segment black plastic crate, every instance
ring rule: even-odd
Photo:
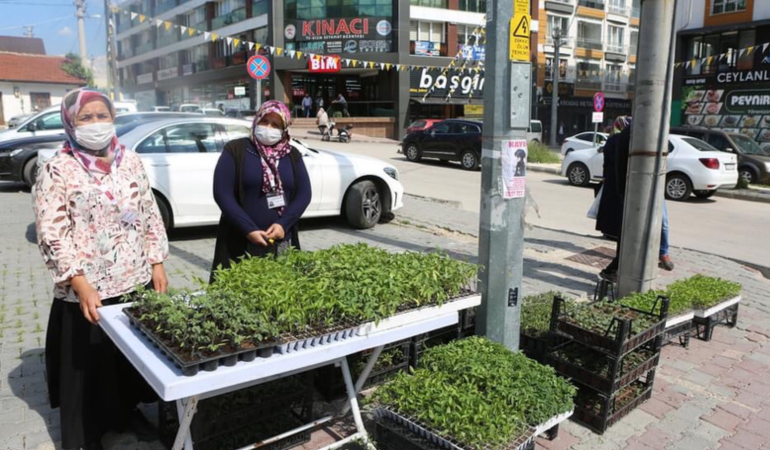
[[[478,307],[474,307],[460,311],[460,324],[461,330],[464,334],[470,331],[474,331],[476,324],[476,318],[478,311]]]
[[[375,366],[365,382],[363,389],[367,389],[384,383],[400,372],[407,371],[411,360],[410,355],[412,345],[409,339],[387,345],[383,350],[381,355],[400,349],[400,353],[390,364],[383,366]],[[314,371],[315,377],[315,389],[324,399],[328,401],[345,396],[346,391],[343,377],[340,368],[333,365],[328,365]],[[359,363],[365,364],[374,349],[370,349],[349,357],[349,364],[354,384],[361,372],[355,369]]]
[[[693,320],[694,330],[698,339],[709,342],[712,339],[714,328],[719,325],[725,325],[733,329],[737,324],[739,308],[739,303],[721,310],[709,316],[704,318],[696,316]]]
[[[269,422],[249,423],[233,432],[203,441],[194,441],[196,450],[219,450],[239,448],[250,445],[283,433],[303,425],[302,421],[290,415],[272,415]],[[305,430],[298,433],[259,447],[260,450],[287,450],[309,442],[312,435],[312,430]]]
[[[651,397],[653,388],[654,370],[647,374],[646,379],[636,381],[612,396],[605,396],[590,388],[578,386],[578,393],[575,399],[575,409],[570,419],[601,435],[613,425]]]
[[[442,448],[432,443],[426,439],[414,433],[404,426],[387,420],[379,420],[376,422],[375,435],[378,450],[443,450]]]
[[[663,345],[666,345],[678,342],[682,347],[688,348],[690,339],[694,329],[694,324],[693,320],[688,320],[672,326],[664,330],[662,338]]]
[[[669,301],[667,297],[659,297],[649,311],[656,311],[659,300],[661,313],[657,314],[626,307],[625,308],[636,313],[655,317],[658,321],[654,325],[631,336],[631,320],[626,319],[614,318],[603,333],[596,332],[582,327],[578,324],[572,323],[567,320],[568,316],[564,299],[556,297],[553,304],[550,327],[551,334],[558,333],[584,345],[605,353],[613,357],[618,358],[651,341],[659,341],[665,327]],[[583,307],[591,307],[587,305]]]
[[[412,345],[410,353],[411,357],[411,361],[410,365],[418,368],[420,359],[424,351],[432,347],[449,343],[462,337],[462,331],[460,325],[453,325],[426,333],[412,338]]]

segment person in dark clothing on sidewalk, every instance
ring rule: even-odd
[[[297,224],[310,202],[312,194],[308,173],[299,151],[291,147],[288,129],[291,113],[283,103],[274,100],[263,103],[253,122],[251,137],[234,140],[227,143],[215,170],[214,179],[214,198],[222,212],[216,243],[211,278],[213,282],[216,268],[229,268],[231,262],[247,255],[256,256],[265,256],[282,252],[290,246],[299,247]]]

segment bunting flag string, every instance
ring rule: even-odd
[[[766,43],[762,44],[758,44],[739,49],[730,49],[726,52],[701,58],[694,58],[687,61],[678,62],[673,66],[676,68],[683,67],[687,69],[698,66],[698,64],[705,65],[711,65],[715,60],[719,63],[731,60],[737,56],[737,58],[750,57],[756,52],[761,52],[763,56],[770,45],[770,43]]]

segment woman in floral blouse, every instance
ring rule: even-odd
[[[109,429],[121,430],[137,418],[136,405],[141,401],[153,400],[154,396],[150,388],[99,327],[98,307],[118,303],[124,295],[132,293],[137,285],[145,285],[160,291],[167,291],[167,278],[162,264],[169,254],[167,236],[145,172],[139,157],[119,144],[113,123],[115,110],[109,98],[95,91],[80,89],[67,93],[62,103],[61,113],[67,139],[59,153],[42,167],[34,191],[34,204],[38,245],[55,284],[53,301],[46,338],[46,363],[49,394],[52,408],[61,407],[62,446],[66,449],[102,449],[101,437]]]

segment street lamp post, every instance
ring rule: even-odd
[[[557,146],[558,110],[560,65],[560,49],[562,42],[561,27],[554,27],[552,34],[554,49],[554,58],[551,65],[552,83],[551,104],[550,146]]]

